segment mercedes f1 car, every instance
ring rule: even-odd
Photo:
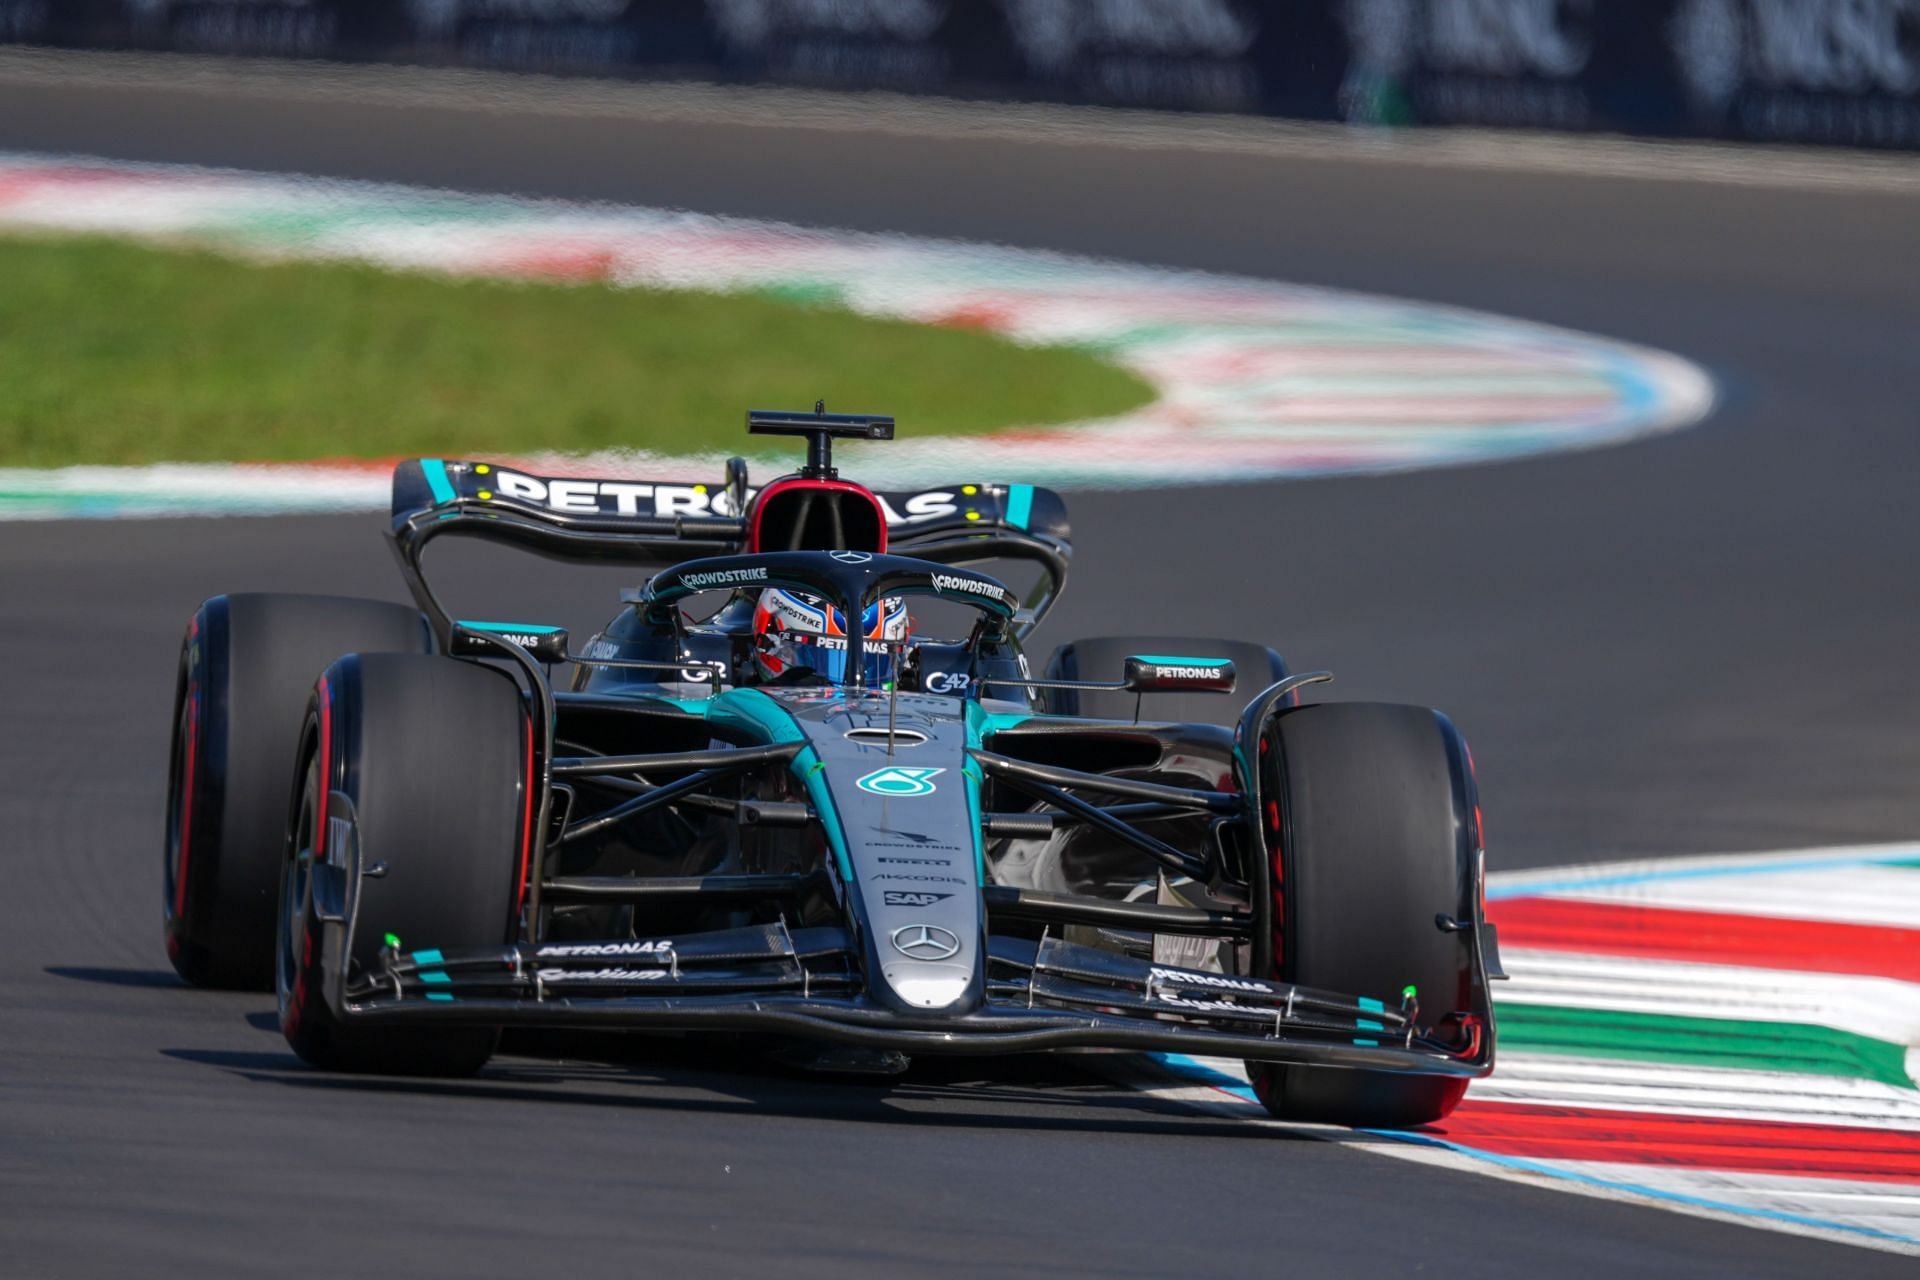
[[[1110,637],[1062,645],[1036,677],[1022,649],[1063,589],[1072,549],[1060,496],[1032,485],[958,484],[915,492],[877,492],[838,477],[833,441],[892,438],[891,419],[810,413],[749,413],[750,431],[805,438],[806,466],[757,490],[736,458],[719,486],[536,476],[506,465],[419,458],[396,466],[389,535],[416,606],[315,596],[240,593],[208,599],[191,619],[180,662],[166,831],[164,935],[174,966],[194,984],[276,989],[283,1033],[302,1059],[325,1070],[457,1075],[480,1069],[506,1026],[749,1033],[851,1062],[901,1064],[908,1056],[1102,1048],[1244,1059],[1265,1106],[1283,1119],[1397,1127],[1438,1119],[1494,1064],[1495,935],[1483,916],[1481,818],[1467,745],[1446,717],[1422,707],[1303,700],[1325,673],[1291,673],[1271,648],[1242,642]],[[423,551],[447,535],[490,539],[546,556],[656,568],[602,632],[576,650],[557,626],[451,617],[423,574]],[[1245,684],[1252,694],[1219,725],[1141,718],[1165,694],[1226,696]],[[948,636],[923,635],[905,608],[957,618]],[[1020,593],[979,566],[1034,579]]]

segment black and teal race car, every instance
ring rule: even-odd
[[[174,967],[194,984],[276,989],[284,1035],[305,1061],[328,1070],[460,1075],[483,1067],[505,1026],[750,1033],[848,1068],[895,1070],[915,1054],[988,1054],[1090,1047],[1240,1058],[1275,1116],[1352,1125],[1403,1126],[1440,1118],[1494,1062],[1494,933],[1483,917],[1480,813],[1467,745],[1444,715],[1418,706],[1303,701],[1324,673],[1293,674],[1268,646],[1231,641],[1108,636],[1061,645],[1035,676],[1023,648],[1064,587],[1071,551],[1065,503],[1043,487],[983,484],[878,493],[837,476],[833,440],[891,438],[891,419],[818,413],[750,413],[750,430],[805,438],[807,465],[756,490],[737,458],[719,485],[542,476],[483,462],[412,459],[395,468],[390,536],[415,604],[267,593],[215,596],[194,614],[181,655],[166,836],[165,935]],[[453,619],[427,584],[421,553],[440,536],[487,538],[549,557],[655,567],[606,628],[576,651],[564,630],[530,621]],[[881,599],[903,598],[922,625],[898,642],[847,633],[843,678],[769,682],[753,661],[752,599],[775,588],[860,616]],[[1142,715],[1170,699],[1223,698],[1249,693],[1228,715],[1177,721]],[[976,565],[1033,579],[1020,593]],[[949,620],[944,637],[921,633],[929,613]]]

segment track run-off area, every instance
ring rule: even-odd
[[[645,209],[467,196],[424,189],[0,155],[0,228],[119,234],[194,243],[265,257],[348,259],[404,269],[713,291],[750,291],[845,306],[865,315],[990,330],[1021,343],[1080,346],[1141,376],[1158,390],[1156,402],[1126,417],[949,440],[912,435],[885,449],[848,452],[869,483],[933,484],[962,475],[1016,475],[1037,483],[1125,487],[1400,469],[1486,460],[1609,443],[1698,422],[1712,407],[1712,380],[1686,360],[1645,348],[1471,311],[1209,273],[1179,272],[991,245],[843,232]],[[41,471],[0,468],[0,518],[377,509],[386,502],[385,467],[254,465],[73,467]],[[730,449],[696,458],[647,452],[642,431],[634,450],[615,455],[534,459],[527,464],[549,472],[715,480]],[[791,460],[760,452],[759,471],[776,474]]]
[[[1337,1137],[1375,1152],[1547,1183],[1568,1190],[1920,1255],[1920,844],[1601,864],[1495,876],[1487,895],[1510,979],[1496,988],[1500,1057],[1494,1076],[1474,1083],[1460,1107],[1444,1122],[1415,1131]],[[1227,1115],[1268,1123],[1238,1062],[1169,1057],[1160,1071],[1128,1074],[1138,1088]]]
[[[693,1045],[510,1053],[468,1085],[322,1079],[298,1067],[271,1028],[270,999],[185,991],[164,971],[155,908],[166,714],[178,628],[201,597],[225,589],[397,594],[374,515],[385,499],[385,468],[7,472],[0,572],[14,733],[0,744],[0,809],[16,879],[0,935],[0,1240],[24,1275],[246,1273],[275,1258],[297,1273],[380,1266],[388,1276],[566,1265],[583,1276],[650,1266],[707,1273],[1170,1273],[1471,1268],[1486,1276],[1903,1274],[1916,1227],[1919,855],[1920,694],[1903,674],[1920,643],[1913,565],[1915,263],[1910,194],[1554,172],[1535,174],[1245,155],[1066,138],[851,136],[821,127],[560,115],[512,120],[452,103],[279,102],[268,92],[10,83],[0,75],[0,224],[194,239],[248,253],[341,255],[428,269],[791,292],[873,312],[1087,346],[1149,378],[1161,399],[1137,419],[899,451],[902,473],[1049,481],[1072,492],[1077,578],[1041,643],[1139,629],[1256,636],[1341,677],[1332,694],[1442,706],[1472,738],[1488,808],[1491,909],[1505,950],[1501,1067],[1444,1126],[1406,1137],[1285,1128],[1251,1116],[1230,1064],[926,1063],[892,1087],[800,1080]],[[578,628],[606,615],[610,598],[532,569],[452,564],[454,583]],[[215,512],[279,512],[238,520],[65,519]],[[645,469],[660,460],[627,455],[573,464]]]

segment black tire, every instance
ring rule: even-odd
[[[349,655],[330,666],[315,691],[302,742],[302,774],[285,843],[276,980],[282,1029],[290,1045],[308,1064],[334,1071],[437,1076],[471,1075],[485,1064],[498,1042],[498,1027],[463,1025],[392,1027],[345,1024],[325,997],[343,968],[349,976],[378,971],[378,954],[390,934],[407,950],[503,945],[515,940],[525,870],[530,722],[518,684],[498,670],[444,656]],[[384,875],[350,881],[348,851],[357,843],[362,868],[386,863]],[[320,915],[321,901],[354,914],[355,932]],[[322,858],[310,857],[316,834],[331,825]]]
[[[1312,988],[1381,1000],[1387,1009],[1399,1008],[1403,987],[1417,989],[1419,1027],[1451,1039],[1467,1032],[1455,1013],[1485,1014],[1468,933],[1442,930],[1435,917],[1471,918],[1478,892],[1477,803],[1465,745],[1447,718],[1429,709],[1386,704],[1334,703],[1284,709],[1273,720],[1262,749],[1263,792],[1278,800],[1280,865],[1274,894],[1282,903],[1274,976]],[[1248,1063],[1255,1090],[1271,1114],[1286,1120],[1398,1129],[1436,1121],[1452,1110],[1467,1086],[1464,1079],[1375,1071]]]
[[[1045,679],[1109,681],[1120,680],[1126,656],[1161,655],[1229,659],[1236,667],[1235,695],[1158,693],[1142,695],[1116,691],[1042,690],[1043,707],[1051,714],[1134,720],[1137,706],[1143,718],[1186,722],[1230,724],[1253,694],[1286,677],[1288,670],[1283,658],[1275,650],[1249,642],[1210,638],[1135,636],[1085,638],[1057,647],[1047,663]]]
[[[289,783],[294,771],[302,717],[316,677],[335,657],[354,651],[428,652],[431,640],[424,617],[414,608],[374,600],[285,594],[237,594],[212,597],[195,612],[183,643],[176,690],[163,869],[163,918],[167,954],[179,975],[194,985],[265,991],[273,987],[275,917]]]

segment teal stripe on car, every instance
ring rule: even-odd
[[[1230,659],[1137,654],[1132,656],[1144,661],[1160,665],[1180,665],[1218,668],[1230,665]]]
[[[1357,1000],[1362,1009],[1372,1012],[1384,1012],[1384,1004],[1377,999],[1362,997]],[[1366,1019],[1357,1019],[1356,1026],[1360,1029],[1380,1031],[1384,1029],[1384,1024],[1378,1021]],[[1365,1046],[1377,1046],[1379,1041],[1371,1039],[1356,1039],[1354,1044]]]
[[[988,739],[998,732],[1015,727],[1028,721],[1042,718],[1029,713],[996,713],[985,710],[977,700],[967,700],[964,710],[969,749],[982,748]]]
[[[780,705],[777,701],[758,689],[736,688],[716,695],[702,704],[707,720],[714,725],[733,725],[758,731],[769,744],[806,742],[806,735]]]
[[[968,750],[982,749],[993,734],[1034,718],[1026,713],[994,713],[986,711],[977,701],[968,700],[964,706]],[[983,885],[986,881],[982,827],[983,815],[981,800],[982,778],[976,766],[970,759],[963,767],[972,831],[978,881]]]
[[[808,741],[805,734],[777,701],[758,689],[740,688],[725,691],[696,706],[711,724],[750,729],[770,744]],[[842,879],[850,884],[854,877],[841,821],[826,782],[819,758],[810,745],[796,754],[789,767],[803,786],[815,808]]]
[[[464,620],[458,620],[457,625],[468,629],[491,633],[509,633],[552,634],[562,631],[561,627],[550,625]]]
[[[826,770],[812,747],[808,746],[796,755],[791,763],[791,770],[801,782],[814,806],[843,882],[852,884],[855,878],[841,820],[826,782]]]
[[[436,504],[443,504],[456,500],[457,493],[449,478],[445,462],[437,458],[422,459],[420,463],[433,495]]]
[[[436,965],[444,963],[443,953],[437,949],[416,952],[412,954],[411,959],[416,966],[425,966]]]
[[[426,971],[419,975],[422,981],[429,984],[450,984],[451,980],[448,974],[443,971]]]
[[[1009,487],[1006,505],[1006,521],[1016,528],[1023,530],[1027,529],[1031,516],[1034,486],[1026,484],[1014,484]]]
[[[962,769],[970,818],[972,839],[975,855],[977,883],[985,885],[987,876],[984,858],[984,840],[982,832],[983,817],[981,803],[982,780],[976,765],[969,761]]]

